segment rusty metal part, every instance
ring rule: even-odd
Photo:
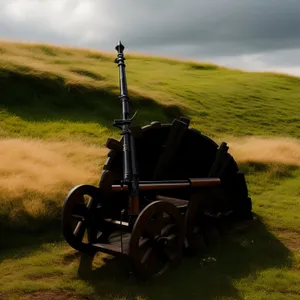
[[[139,184],[139,188],[141,191],[156,190],[175,189],[179,189],[191,187],[201,187],[214,186],[220,184],[221,182],[219,178],[194,178],[186,180],[185,180],[156,181],[140,181]],[[112,185],[112,191],[116,192],[121,191],[128,191],[128,187],[127,185],[121,186],[123,185]]]
[[[188,180],[191,182],[191,187],[208,187],[215,186],[221,184],[221,180],[218,178],[198,178],[193,178]]]
[[[140,211],[139,204],[139,200],[140,200],[138,195],[129,195],[129,201],[128,214],[131,215],[138,215]]]

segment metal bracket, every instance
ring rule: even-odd
[[[129,119],[125,120],[124,119],[114,120],[113,125],[114,126],[119,128],[122,129],[122,126],[127,125],[131,125],[131,124],[133,120],[137,114],[138,111],[136,111],[134,115]]]

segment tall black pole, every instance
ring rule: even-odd
[[[119,98],[122,105],[122,115],[123,121],[129,120],[130,118],[129,99],[128,94],[126,77],[125,68],[125,62],[124,64],[125,58],[123,52],[125,48],[119,40],[118,44],[115,48],[118,53],[115,63],[117,63],[119,68],[120,95]],[[132,178],[132,173],[130,161],[131,161],[130,154],[130,123],[126,122],[119,121],[119,125],[120,124],[123,131],[124,142],[123,145],[123,153],[124,157],[123,162],[123,179],[125,184],[129,184]]]
[[[122,129],[123,141],[123,178],[124,184],[127,184],[129,188],[129,215],[137,215],[139,212],[139,194],[138,175],[136,163],[135,150],[134,139],[131,134],[131,118],[129,105],[130,101],[128,94],[125,67],[125,58],[123,52],[125,48],[119,40],[119,42],[115,49],[118,53],[115,63],[117,63],[119,68],[120,94],[119,98],[122,105],[122,120],[115,120],[114,125],[119,127]]]

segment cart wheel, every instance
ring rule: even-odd
[[[162,201],[154,201],[144,208],[139,215],[134,225],[129,245],[129,255],[132,260],[134,272],[140,279],[145,279],[154,276],[160,275],[170,268],[179,265],[182,259],[182,252],[184,236],[184,231],[183,224],[179,210],[173,204]]]
[[[208,247],[212,245],[216,242],[218,242],[218,236],[211,234],[217,232],[217,229],[213,223],[208,222],[208,220],[205,216],[205,213],[214,211],[216,209],[214,200],[206,190],[201,190],[191,195],[189,203],[185,215],[185,224],[186,252],[190,255],[194,255],[202,251],[206,251]]]
[[[104,210],[101,201],[100,189],[90,185],[78,185],[71,190],[65,200],[62,212],[62,231],[63,235],[70,246],[79,251],[85,253],[93,253],[93,248],[92,244],[104,239],[108,237],[110,229],[107,225],[104,227],[103,221],[104,217]],[[88,200],[84,197],[88,196]]]

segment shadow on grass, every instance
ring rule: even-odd
[[[251,225],[243,232],[236,232],[230,233],[221,240],[220,247],[212,251],[212,256],[216,258],[215,262],[204,264],[201,257],[189,258],[185,257],[180,267],[169,271],[160,277],[146,282],[141,282],[128,275],[130,265],[127,259],[109,257],[101,267],[91,268],[91,259],[83,255],[79,263],[78,276],[94,288],[96,299],[124,299],[128,300],[147,299],[203,299],[216,299],[226,297],[234,299],[243,299],[233,282],[249,276],[254,278],[257,276],[257,272],[271,268],[290,267],[292,254],[265,226],[257,216]],[[25,257],[38,250],[46,243],[57,243],[63,240],[59,230],[54,229],[52,231],[36,234],[12,234],[10,242],[14,241],[0,253],[0,261],[7,258],[18,258]],[[78,261],[78,252],[64,254],[64,262],[73,263]]]
[[[110,260],[104,265],[96,269],[92,268],[91,259],[85,256],[82,256],[78,272],[80,277],[85,280],[94,287],[99,298],[128,297],[125,299],[138,299],[138,296],[148,299],[215,299],[219,297],[231,297],[235,299],[243,299],[235,287],[232,281],[241,279],[250,275],[256,278],[256,272],[264,269],[286,267],[291,264],[291,252],[271,233],[267,229],[257,216],[251,226],[244,232],[230,234],[222,239],[220,247],[215,256],[216,262],[205,264],[202,263],[201,257],[188,258],[184,258],[182,265],[179,268],[172,270],[160,277],[144,283],[136,281],[129,277],[126,272],[129,263],[126,259],[114,258]]]
[[[11,231],[6,234],[0,233],[2,234],[0,244],[0,264],[2,260],[14,258],[14,257],[19,258],[25,257],[40,249],[43,244],[50,243],[55,243],[64,241],[62,234],[59,230],[58,226],[52,226],[50,230],[44,231],[35,232],[29,233],[30,232],[23,233],[20,231]]]
[[[10,211],[3,211],[0,217],[0,251],[3,251],[10,255],[8,250],[16,248],[17,250],[24,247],[31,246],[38,248],[40,244],[48,241],[49,239],[58,238],[57,232],[60,232],[61,220],[61,206],[55,201],[45,200],[43,204],[45,205],[45,214],[41,214],[38,216],[33,216],[28,212],[22,199],[19,199],[18,204],[18,214],[12,221],[9,217]]]
[[[32,75],[19,73],[23,70],[19,70],[20,72],[6,72],[5,75],[0,76],[1,92],[1,96],[0,107],[5,109],[10,113],[18,116],[27,121],[34,122],[56,121],[87,122],[95,122],[110,128],[112,128],[113,120],[121,117],[121,104],[115,91],[118,89],[116,81],[116,87],[95,88],[91,88],[83,86],[79,83],[65,84],[65,78],[58,75]],[[159,103],[150,98],[143,97],[132,92],[128,89],[133,103],[132,112],[139,110],[136,121],[140,123],[146,124],[152,121],[157,120],[164,122],[169,122],[185,113],[176,105],[166,106]]]

